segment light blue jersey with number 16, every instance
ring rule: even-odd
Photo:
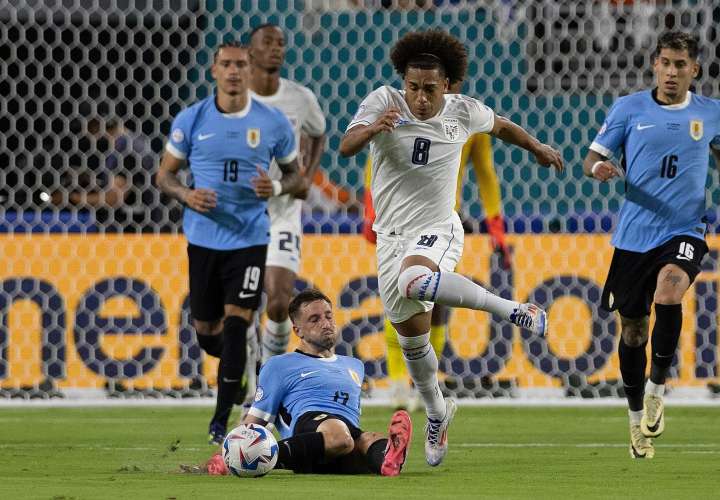
[[[614,104],[590,149],[609,158],[622,154],[626,185],[625,200],[620,211],[619,220],[612,239],[612,244],[619,249],[637,252],[646,252],[663,244],[674,237],[686,235],[704,239],[705,189],[711,147],[720,149],[720,101],[688,92],[686,101],[675,105],[662,105],[655,98],[652,91],[647,90],[622,97]]]

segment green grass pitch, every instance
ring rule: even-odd
[[[178,464],[204,461],[214,450],[203,442],[210,408],[184,407],[42,408],[0,408],[0,499],[27,498],[63,499],[78,498],[126,498],[189,499],[200,498],[279,499],[361,498],[365,500],[392,499],[522,498],[575,499],[606,498],[711,498],[720,496],[720,407],[668,407],[665,434],[656,441],[656,459],[646,461],[629,459],[627,444],[627,416],[624,408],[492,407],[460,407],[450,431],[450,451],[444,463],[435,469],[425,465],[422,447],[424,416],[413,413],[414,437],[408,461],[400,478],[365,476],[304,476],[278,470],[259,480],[179,474]],[[391,411],[383,408],[366,408],[361,426],[367,430],[384,431]]]

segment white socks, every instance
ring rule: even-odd
[[[271,356],[285,354],[289,340],[292,324],[289,318],[282,322],[278,323],[266,318],[265,326],[262,337],[262,361],[263,365]]]
[[[412,299],[434,302],[453,307],[460,307],[490,312],[508,320],[515,309],[519,307],[519,302],[506,300],[492,293],[456,272],[432,272],[428,267],[420,265],[413,265],[402,272],[398,280],[398,287],[402,296]]]
[[[404,356],[409,373],[425,405],[428,418],[436,420],[445,419],[445,402],[439,386],[437,375],[438,365],[438,360],[430,342],[430,332],[416,337],[405,337],[398,334],[398,340]]]
[[[645,393],[650,395],[662,397],[664,396],[665,384],[657,384],[653,383],[650,379],[648,379],[645,390]]]
[[[632,425],[640,425],[643,414],[643,410],[636,411],[632,411],[628,409],[628,413],[631,426]]]

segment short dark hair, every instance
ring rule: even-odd
[[[213,58],[214,63],[218,56],[221,49],[226,48],[239,48],[247,50],[248,48],[246,45],[237,40],[231,40],[223,42],[219,45],[214,53]]]
[[[276,24],[268,22],[269,23],[264,23],[253,28],[251,32],[250,31],[249,39],[251,40],[256,33],[266,28],[275,28],[280,29],[280,27]]]
[[[291,301],[288,307],[288,311],[291,321],[295,321],[303,305],[320,300],[327,302],[332,307],[332,301],[324,294],[320,290],[312,288],[307,288],[296,295]]]
[[[691,34],[678,31],[670,31],[662,34],[658,39],[655,56],[659,57],[661,50],[665,48],[679,51],[686,50],[691,59],[697,59],[699,52],[699,43],[697,37]]]
[[[464,79],[467,66],[467,51],[464,45],[457,39],[445,31],[439,30],[431,30],[422,32],[410,32],[403,36],[394,46],[391,53],[391,59],[397,72],[404,78],[409,67],[425,69],[439,69],[451,84]]]

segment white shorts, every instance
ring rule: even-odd
[[[464,233],[459,216],[455,212],[452,217],[445,222],[411,235],[396,235],[378,234],[377,243],[378,278],[380,293],[386,316],[394,323],[400,323],[417,314],[429,311],[433,306],[432,302],[408,299],[400,295],[398,283],[402,261],[407,257],[413,255],[423,256],[434,262],[443,273],[453,271],[461,258],[464,242]]]
[[[268,211],[271,219],[270,238],[265,265],[285,268],[297,274],[300,266],[300,251],[302,235],[302,224],[301,220],[302,202],[298,200],[292,200],[292,204],[287,202],[290,200],[282,200],[287,196],[282,196],[277,200],[271,198],[268,203]]]

